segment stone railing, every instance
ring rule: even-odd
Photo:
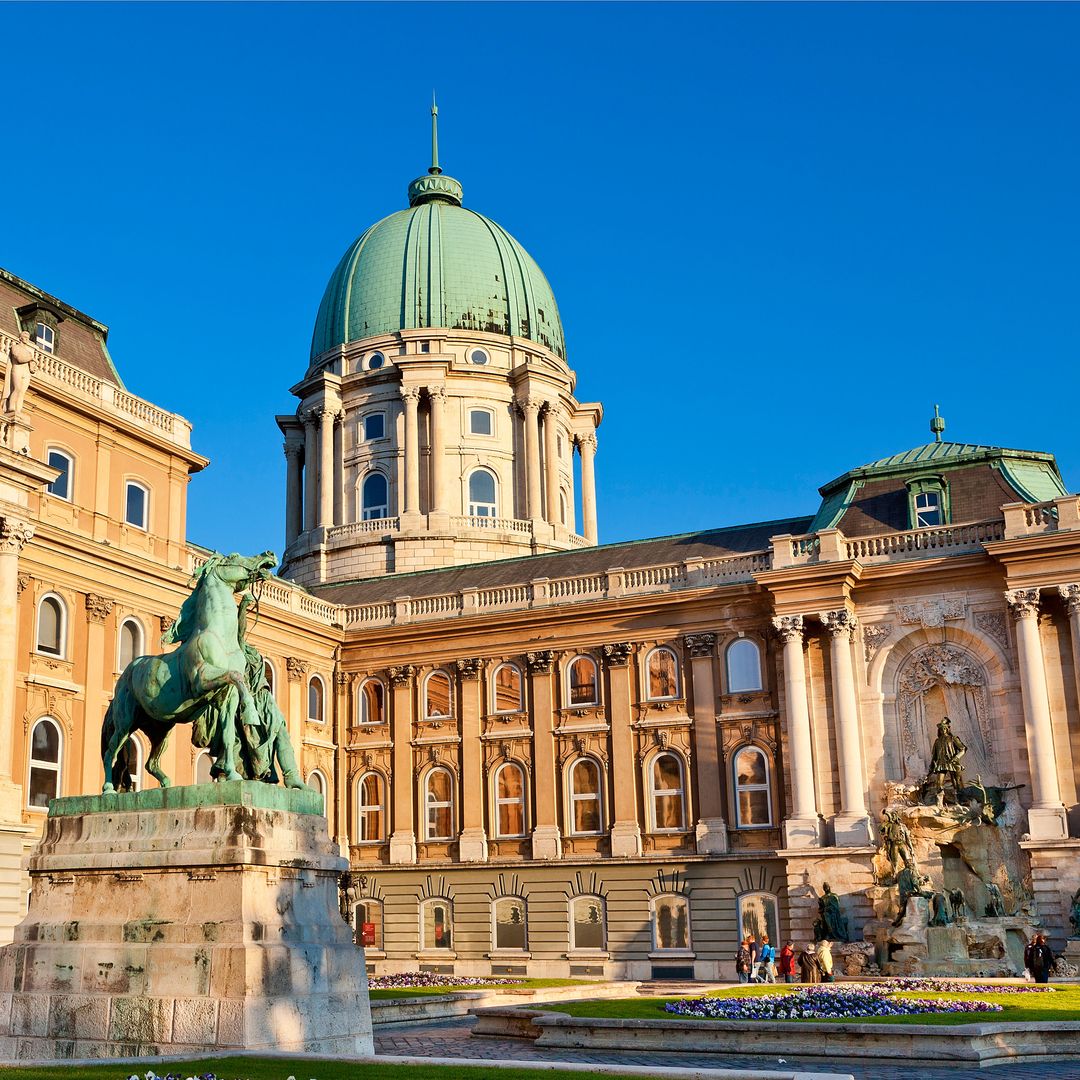
[[[901,560],[939,554],[946,555],[980,551],[985,543],[1003,539],[1006,525],[1000,519],[980,522],[927,528],[855,538],[843,541],[847,558],[856,559],[862,563]]]
[[[1024,536],[1080,529],[1080,499],[1074,494],[1053,500],[1035,503],[1009,503],[1002,507],[1005,520],[1005,539],[1011,539]]]
[[[473,588],[422,598],[403,597],[345,609],[344,625],[370,627],[396,625],[432,620],[597,601],[752,581],[753,574],[769,567],[770,552],[761,551],[709,560],[691,559],[683,562],[628,569],[616,567],[603,572],[559,578],[538,578],[531,581],[487,588]]]
[[[399,527],[399,519],[395,517],[384,517],[353,522],[348,523],[330,528],[327,533],[328,540],[333,540],[357,535],[376,534],[383,534],[397,531]]]
[[[84,400],[106,415],[111,413],[142,428],[151,429],[155,434],[164,435],[179,446],[190,449],[192,425],[181,416],[163,410],[142,399],[128,393],[112,383],[96,378],[83,370],[67,363],[54,354],[35,348],[38,364],[31,383],[40,382],[60,384],[76,398]],[[0,331],[0,354],[4,354],[13,341],[10,335]]]
[[[532,531],[532,526],[530,521],[526,519],[502,518],[471,515],[467,516],[450,516],[450,526],[452,530],[461,529],[481,529],[489,531],[502,531],[530,535]]]

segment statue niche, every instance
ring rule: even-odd
[[[952,645],[942,644],[922,648],[906,659],[900,669],[898,679],[897,708],[904,773],[907,778],[921,779],[927,775],[931,764],[929,752],[943,719],[950,717],[953,731],[966,746],[964,772],[973,775],[980,775],[986,784],[997,784],[998,776],[993,759],[992,733],[986,695],[986,677],[982,666],[966,651]]]

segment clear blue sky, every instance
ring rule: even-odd
[[[284,458],[273,416],[296,407],[287,389],[303,375],[319,296],[342,251],[368,224],[405,205],[405,185],[427,167],[430,90],[439,89],[443,167],[463,183],[467,203],[507,227],[544,267],[560,304],[580,398],[605,402],[597,463],[601,540],[610,541],[814,511],[817,487],[848,468],[928,440],[933,402],[940,402],[951,439],[1055,451],[1070,488],[1080,486],[1080,427],[1076,420],[1080,70],[1078,5],[890,5],[254,4],[0,6],[9,120],[0,186],[5,212],[0,264],[110,324],[113,358],[133,391],[194,421],[196,446],[213,464],[190,484],[190,538],[231,551],[282,547]]]

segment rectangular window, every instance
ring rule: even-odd
[[[141,529],[147,529],[147,491],[138,484],[129,482],[126,486],[125,509],[125,522]]]
[[[493,434],[493,416],[490,411],[482,409],[471,409],[469,415],[469,429],[471,434],[489,436]]]
[[[940,493],[935,492],[923,492],[915,495],[916,528],[933,527],[943,524]]]
[[[448,905],[442,902],[434,901],[426,904],[424,908],[422,948],[427,949],[448,949],[452,947],[450,915]]]
[[[381,412],[369,414],[363,418],[363,437],[365,441],[381,439],[385,437],[385,414]]]
[[[47,486],[48,493],[62,499],[69,500],[71,496],[70,489],[70,477],[71,459],[66,455],[57,451],[48,451],[48,463],[52,468],[60,470],[60,475]]]
[[[55,352],[55,333],[53,328],[44,323],[40,322],[36,326],[34,341],[35,345],[41,350],[51,354]]]

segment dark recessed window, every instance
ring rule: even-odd
[[[472,350],[469,356],[470,362],[476,365],[485,365],[489,363],[489,356],[485,350],[477,348]]]
[[[380,352],[376,352],[371,355],[368,360],[367,366],[369,370],[375,370],[381,368],[385,363],[385,356]]]
[[[469,415],[469,429],[471,434],[483,435],[488,436],[493,435],[493,417],[491,411],[484,409],[471,409]]]
[[[60,470],[60,475],[48,485],[47,492],[52,495],[65,500],[71,500],[71,483],[72,459],[65,453],[51,449],[48,453],[48,463],[52,468]]]
[[[126,486],[125,503],[125,521],[129,524],[144,530],[148,528],[147,519],[147,512],[148,494],[145,488],[135,482],[128,482]]]
[[[364,417],[363,426],[363,432],[365,441],[380,439],[385,437],[385,414],[381,412],[370,414]]]

